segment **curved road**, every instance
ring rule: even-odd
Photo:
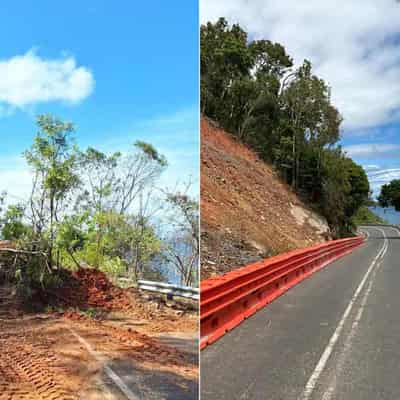
[[[368,236],[366,243],[352,253],[326,267],[287,292],[212,345],[201,352],[201,395],[203,400],[246,399],[273,400],[400,400],[400,233],[397,229],[385,226],[359,228]]]

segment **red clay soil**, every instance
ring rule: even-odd
[[[329,238],[329,229],[325,221],[304,204],[291,190],[289,186],[282,182],[272,168],[261,160],[254,152],[227,133],[217,127],[215,123],[203,117],[201,123],[201,233],[202,237],[201,256],[201,278],[205,279],[211,276],[219,275],[256,260],[280,253],[322,242]],[[319,229],[314,225],[320,225]]]
[[[47,398],[57,400],[72,400],[76,398],[67,388],[63,387],[63,383],[58,380],[57,361],[54,356],[49,354],[44,343],[39,344],[32,341],[27,344],[27,336],[19,333],[14,334],[0,334],[0,346],[2,353],[0,360],[0,399],[15,400],[41,400]]]
[[[128,360],[137,367],[142,367],[148,370],[172,373],[179,377],[193,381],[198,380],[198,367],[186,354],[174,348],[165,345],[155,339],[131,329],[114,328],[76,313],[70,313],[69,318],[61,318],[56,315],[26,314],[21,303],[17,299],[11,288],[0,287],[0,400],[91,400],[102,398],[97,382],[105,366],[87,352],[71,333],[71,329],[90,342],[92,346],[108,360]],[[101,395],[96,397],[87,396],[89,392]]]
[[[82,268],[74,272],[67,272],[66,282],[56,296],[64,301],[66,305],[79,308],[87,308],[92,307],[107,310],[129,308],[131,305],[123,290],[114,286],[103,272],[90,268]]]
[[[115,286],[107,277],[104,273],[98,270],[90,268],[82,268],[75,272],[66,272],[67,276],[66,282],[61,289],[54,294],[64,308],[75,308],[83,310],[93,308],[104,311],[124,314],[136,320],[145,321],[145,325],[143,329],[146,333],[169,332],[196,332],[197,328],[197,313],[194,311],[182,311],[167,307],[165,303],[160,299],[157,301],[151,301],[144,296],[139,290],[134,288],[124,289]]]
[[[135,356],[135,360],[150,361],[155,358],[161,364],[166,363],[178,367],[187,365],[186,364],[185,356],[174,348],[160,343],[159,341],[145,334],[139,332],[130,328],[126,329],[108,325],[100,321],[94,320],[76,312],[70,311],[64,314],[67,319],[78,322],[87,327],[91,328],[95,328],[101,331],[106,331],[108,335],[124,344],[131,346],[135,346],[139,350]]]
[[[0,400],[41,400],[47,398],[57,400],[70,400],[77,399],[70,390],[68,384],[64,384],[62,377],[65,377],[64,371],[60,367],[59,359],[49,350],[52,341],[42,336],[36,338],[31,328],[33,325],[24,320],[22,306],[11,293],[10,289],[0,287]]]

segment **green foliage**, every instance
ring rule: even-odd
[[[265,40],[248,41],[247,33],[238,24],[230,26],[222,17],[218,22],[201,25],[201,108],[203,113],[216,121],[224,128],[252,147],[265,160],[272,163],[294,190],[317,205],[327,218],[336,235],[347,234],[352,228],[351,217],[368,198],[369,186],[365,172],[344,155],[340,147],[335,147],[340,138],[341,115],[331,102],[330,88],[325,81],[314,74],[311,63],[305,59],[300,68],[294,69],[292,60],[282,45]]]
[[[271,127],[271,123],[277,118],[278,109],[273,105],[277,103],[280,84],[280,79],[288,68],[292,67],[292,60],[281,45],[265,40],[257,40],[249,43],[247,33],[237,24],[230,27],[225,19],[221,18],[215,24],[211,23],[201,26],[201,109],[205,114],[221,123],[228,131],[235,132],[240,137],[245,140],[255,133],[254,125],[260,126],[262,122],[266,128]]]
[[[367,176],[364,170],[343,154],[340,148],[334,150],[326,151],[324,158],[322,173],[322,195],[319,203],[323,213],[332,227],[335,236],[343,236],[348,234],[354,230],[354,225],[352,221],[352,217],[358,210],[362,206],[366,203],[369,193],[369,185]]]
[[[46,259],[39,255],[33,255],[22,265],[15,271],[15,277],[17,284],[17,290],[22,296],[29,299],[34,296],[37,291],[45,289],[52,291],[58,290],[63,284],[63,280],[58,271],[51,271],[46,263]]]
[[[98,310],[98,309],[91,307],[88,308],[84,310],[80,310],[80,314],[85,317],[93,319],[97,318],[100,314],[101,316],[101,311]]]
[[[62,267],[74,269],[87,265],[100,269],[113,278],[128,276],[134,279],[147,274],[161,277],[159,269],[151,263],[155,257],[161,257],[163,248],[152,222],[148,203],[152,202],[152,190],[155,183],[168,164],[166,159],[153,145],[139,140],[125,153],[116,152],[108,155],[90,147],[83,152],[73,142],[74,126],[49,115],[44,115],[37,118],[38,132],[31,147],[23,154],[33,173],[32,194],[26,204],[18,204],[5,207],[5,194],[0,194],[0,237],[14,241],[19,252],[14,267],[14,278],[22,292],[30,296],[38,289],[57,289],[62,283]]]
[[[0,192],[0,213],[4,212],[3,211],[4,205],[5,205],[5,201],[7,194],[5,191],[1,191],[3,192]]]
[[[30,227],[23,222],[24,211],[24,207],[19,204],[17,205],[9,205],[4,214],[0,219],[1,234],[2,240],[11,240],[13,241],[21,239],[25,235],[27,235],[30,231]]]
[[[117,170],[122,157],[121,152],[115,152],[109,156],[89,146],[87,150],[78,154],[78,161],[81,175],[86,184],[84,191],[80,195],[77,200],[78,205],[89,210],[94,209],[100,211],[108,207],[116,185],[119,180],[116,175]]]
[[[136,141],[134,145],[135,145],[135,147],[139,149],[148,157],[153,161],[156,161],[160,166],[165,167],[168,165],[166,158],[157,151],[154,146],[146,142],[142,141]]]
[[[33,169],[35,174],[40,175],[42,188],[49,192],[49,201],[59,200],[79,184],[79,179],[74,170],[76,158],[70,140],[70,135],[74,129],[72,124],[63,122],[49,115],[38,116],[37,123],[40,129],[30,150],[26,151],[24,154],[28,163]]]
[[[365,224],[387,224],[387,221],[386,221],[377,215],[366,206],[361,206],[353,216],[352,219],[352,223],[356,226],[357,226]]]
[[[224,109],[219,102],[219,100],[225,100],[228,94],[227,88],[230,82],[234,81],[239,77],[248,75],[249,70],[252,65],[251,55],[247,46],[247,33],[242,30],[239,25],[234,25],[229,27],[227,21],[221,18],[216,24],[208,23],[207,26],[202,26],[200,34],[201,42],[201,86],[202,110],[209,116],[218,120],[224,112]]]
[[[348,181],[350,186],[350,190],[347,197],[346,209],[346,215],[348,219],[355,214],[361,205],[365,204],[368,198],[370,192],[370,188],[368,179],[366,174],[364,170],[361,166],[356,164],[353,160],[349,158],[345,158],[345,162],[347,171]]]
[[[392,206],[394,207],[396,211],[400,211],[400,180],[396,179],[397,180],[393,180],[388,184],[382,185],[381,192],[378,198],[378,201],[381,206],[385,208]]]
[[[54,251],[58,222],[62,214],[68,206],[75,191],[80,186],[80,180],[76,170],[77,166],[76,148],[72,144],[71,135],[74,129],[72,123],[66,123],[49,115],[42,115],[37,118],[38,132],[31,147],[24,154],[28,164],[31,168],[34,176],[32,192],[28,207],[30,211],[30,218],[32,222],[32,227],[34,246],[28,250],[40,251],[45,257],[45,261],[36,266],[41,267],[38,273],[40,284],[44,281],[43,276],[55,267],[59,268],[59,254],[55,255]]]
[[[134,216],[127,216],[112,212],[98,212],[95,214],[87,217],[84,225],[76,226],[67,225],[66,236],[60,239],[65,250],[67,244],[76,243],[76,248],[66,252],[73,262],[67,260],[63,262],[71,267],[75,264],[84,263],[108,273],[114,277],[129,274],[136,279],[139,273],[161,249],[161,244],[152,227],[143,220],[140,226]]]
[[[113,258],[105,256],[100,266],[99,265],[99,270],[105,273],[109,276],[115,279],[119,277],[124,275],[126,273],[127,267],[126,263],[118,257],[113,257]]]

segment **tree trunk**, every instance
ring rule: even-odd
[[[297,188],[297,184],[296,179],[297,175],[296,166],[297,166],[296,161],[296,137],[295,133],[293,133],[292,140],[293,144],[292,145],[292,154],[293,162],[292,160],[293,165],[292,172],[292,187],[295,191]]]

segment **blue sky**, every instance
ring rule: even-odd
[[[376,126],[374,129],[362,130],[358,132],[343,133],[343,144],[348,153],[354,160],[362,165],[367,172],[374,198],[378,196],[380,192],[380,187],[394,179],[400,179],[400,124],[396,122]]]
[[[196,1],[149,1],[145,2],[121,1],[114,2],[98,0],[59,2],[41,0],[36,2],[16,1],[3,1],[0,5],[1,22],[0,35],[3,39],[0,51],[0,189],[5,189],[18,196],[25,194],[30,178],[19,154],[30,144],[35,133],[35,115],[42,113],[51,113],[77,125],[76,139],[80,145],[97,147],[105,151],[124,150],[137,139],[144,140],[152,143],[168,158],[170,166],[161,184],[173,187],[177,181],[193,180],[198,183],[198,9]],[[195,183],[192,193],[198,193]]]
[[[369,176],[370,183],[375,195],[379,194],[381,185],[393,179],[400,179],[400,4],[398,0],[341,0],[331,1],[309,0],[303,3],[296,0],[221,0],[217,2],[213,0],[200,0],[200,19],[202,23],[224,16],[232,23],[237,22],[246,28],[252,38],[265,38],[283,44],[298,66],[305,59],[311,60],[315,72],[329,83],[332,89],[332,100],[344,117],[342,128],[342,144],[349,155],[364,166]]]

